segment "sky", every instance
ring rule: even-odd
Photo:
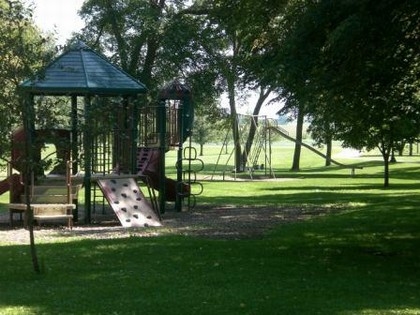
[[[81,7],[84,1],[85,0],[27,0],[27,2],[34,4],[34,21],[43,32],[53,32],[57,33],[56,37],[58,46],[65,44],[66,40],[71,37],[72,32],[78,31],[85,25],[77,14],[77,12]]]
[[[78,31],[84,27],[84,23],[78,15],[77,13],[85,0],[26,0],[27,3],[34,3],[34,21],[43,32],[52,32],[56,33],[56,37],[57,45],[64,45],[71,36],[72,32]],[[276,113],[280,107],[279,105],[273,105],[269,106],[265,105],[261,110],[260,114],[273,118],[277,116]],[[252,112],[252,108],[256,101],[255,94],[242,106],[239,105],[238,112],[245,114]],[[221,102],[223,107],[228,107],[226,98],[222,98]]]

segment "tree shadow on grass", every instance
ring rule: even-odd
[[[276,178],[347,178],[357,176],[366,176],[370,178],[383,178],[383,172],[381,168],[375,173],[367,173],[366,170],[370,168],[381,166],[384,164],[377,161],[368,161],[355,165],[349,165],[345,167],[335,165],[319,167],[303,168],[298,171],[292,171],[289,169],[283,169],[276,168],[271,170],[267,169],[263,170],[256,170],[252,172],[248,171],[238,172],[234,172],[231,170],[219,171],[212,173],[207,177],[218,177],[222,176],[226,178],[235,178],[243,180],[267,179],[271,177],[271,173],[274,173]],[[206,165],[206,170],[213,169],[213,165]]]
[[[413,194],[405,193],[400,196],[385,196],[375,193],[340,192],[339,190],[333,191],[322,190],[311,192],[306,192],[302,189],[301,191],[282,194],[254,193],[239,197],[235,196],[224,195],[208,197],[200,196],[200,204],[216,205],[234,205],[239,207],[244,206],[271,206],[275,207],[284,206],[308,206],[313,205],[320,206],[324,205],[329,206],[336,204],[339,208],[349,204],[366,204],[389,203],[395,206],[399,203],[403,204],[408,200],[415,200],[420,203],[420,196],[414,192]]]
[[[400,311],[415,314],[420,308],[420,297],[417,293],[420,283],[420,272],[419,237],[410,237],[408,232],[413,225],[408,219],[398,224],[394,230],[389,231],[389,224],[394,218],[386,215],[382,222],[372,220],[372,216],[350,214],[329,219],[283,226],[260,240],[224,241],[205,240],[191,237],[166,237],[87,240],[76,240],[38,245],[38,250],[43,259],[45,273],[39,277],[31,274],[26,246],[8,246],[2,249],[0,278],[1,308],[29,311],[26,313],[61,314],[75,314],[82,313],[103,314],[116,313],[135,314],[140,310],[145,313],[156,314],[173,314],[173,306],[178,314],[191,314],[193,309],[200,314],[243,314],[245,308],[249,314],[362,314],[368,310],[374,314],[385,314]]]

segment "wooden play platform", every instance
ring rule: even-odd
[[[31,191],[30,196],[31,202],[30,206],[33,212],[34,216],[33,218],[38,221],[49,220],[60,220],[65,219],[69,228],[71,229],[73,225],[73,215],[72,211],[77,207],[78,192],[81,185],[77,185],[69,187],[63,185],[61,186],[31,186]],[[27,206],[24,200],[24,196],[21,196],[21,203],[9,203],[10,225],[13,226],[14,220],[14,214],[17,213],[24,217],[24,226],[26,227],[28,223],[27,210]]]

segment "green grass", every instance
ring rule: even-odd
[[[352,178],[348,169],[324,168],[322,159],[304,153],[300,173],[289,172],[291,148],[284,151],[275,168],[278,181],[203,181],[205,191],[198,199],[199,205],[221,205],[291,207],[304,207],[309,210],[322,207],[330,210],[327,215],[303,221],[282,224],[259,239],[235,240],[209,240],[191,237],[169,236],[100,240],[57,237],[54,241],[39,243],[37,247],[44,271],[41,275],[33,274],[28,246],[0,243],[0,314],[343,314],[420,314],[420,213],[418,209],[420,202],[420,157],[401,157],[391,167],[391,188],[383,189],[382,166],[376,155],[341,162],[359,163],[365,167]],[[214,165],[218,151],[203,157],[209,165]],[[203,173],[211,175],[212,167]]]

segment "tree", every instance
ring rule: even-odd
[[[216,139],[219,131],[218,125],[222,125],[211,121],[208,116],[204,115],[195,115],[193,134],[192,138],[194,142],[198,143],[200,147],[199,156],[204,156],[204,145],[209,142]]]
[[[82,6],[81,15],[86,21],[87,26],[83,34],[84,39],[107,53],[125,70],[146,84],[150,90],[155,91],[166,81],[181,76],[193,89],[196,98],[218,97],[222,91],[227,91],[231,117],[231,126],[235,139],[236,165],[241,166],[248,148],[242,152],[236,120],[237,107],[236,100],[238,89],[251,88],[258,91],[261,87],[244,74],[245,63],[250,64],[252,59],[247,60],[248,52],[242,48],[242,43],[246,38],[246,32],[237,27],[235,21],[239,21],[240,13],[235,13],[233,18],[229,12],[238,12],[249,13],[251,9],[241,2],[232,11],[231,2],[223,0],[211,2],[196,1],[192,3],[185,1],[172,2],[163,0],[145,0],[136,2],[125,0],[111,1],[89,0]],[[254,112],[258,113],[266,96],[256,103]],[[267,95],[274,90],[269,87],[262,87]],[[252,146],[252,130],[247,143]],[[266,15],[268,11],[262,6]]]
[[[0,127],[0,145],[4,148],[10,148],[10,135],[12,130],[25,119],[24,110],[25,104],[24,99],[18,90],[18,85],[22,80],[32,76],[35,72],[49,56],[45,53],[48,49],[47,44],[48,40],[42,37],[39,31],[34,25],[31,19],[32,14],[30,9],[25,9],[24,5],[19,1],[8,1],[0,0],[0,76],[2,80],[2,84],[0,94],[0,104],[2,113]],[[32,219],[33,215],[29,203],[28,192],[26,198],[29,221],[30,244],[32,261],[35,272],[39,273],[41,270],[38,261],[35,244]],[[31,148],[26,148],[27,157],[24,177],[25,179],[26,192],[30,191],[28,188],[31,170],[33,166],[31,159],[29,158]],[[8,160],[10,155],[9,149],[0,153],[2,158]]]
[[[323,135],[320,131],[330,132],[347,146],[371,149],[377,146],[384,157],[384,186],[389,185],[389,157],[397,143],[418,134],[419,116],[419,48],[418,44],[419,28],[419,2],[388,0],[379,2],[373,1],[315,1],[297,0],[290,1],[281,18],[268,22],[272,27],[267,40],[260,42],[256,49],[261,56],[262,66],[259,73],[267,81],[275,81],[282,86],[286,100],[294,100],[296,106],[304,106],[305,113],[312,117],[311,122],[319,142],[329,138],[327,133]]]
[[[210,69],[209,52],[217,47],[220,40],[220,35],[204,28],[206,21],[199,15],[186,14],[186,1],[146,0],[133,1],[123,0],[114,1],[106,0],[88,0],[83,5],[80,13],[87,26],[79,36],[94,48],[103,52],[109,56],[113,62],[121,66],[124,70],[138,79],[148,87],[152,99],[158,94],[160,88],[175,78],[183,80],[193,89],[197,84],[202,84],[200,89],[194,89],[195,98],[208,98],[200,94],[217,96],[218,92],[216,84],[218,74]]]
[[[253,75],[252,69],[259,67],[258,60],[252,54],[252,45],[250,45],[251,31],[255,32],[253,23],[246,20],[250,17],[258,17],[258,19],[263,20],[272,13],[270,9],[273,4],[271,1],[265,1],[254,4],[252,1],[237,1],[219,0],[209,3],[196,1],[195,8],[196,12],[205,12],[208,18],[210,27],[218,30],[223,36],[225,40],[223,49],[215,52],[212,57],[215,62],[215,66],[221,75],[228,98],[230,113],[231,128],[234,142],[234,152],[235,164],[238,172],[244,170],[248,157],[249,152],[251,152],[256,130],[256,124],[251,124],[246,136],[246,141],[243,148],[241,145],[237,115],[237,98],[240,97],[250,91],[255,92],[258,96],[252,110],[252,115],[258,116],[263,105],[270,103],[269,97],[273,97],[278,90],[270,84],[261,84],[259,78]],[[281,5],[283,1],[278,1],[275,5]]]
[[[318,98],[326,94],[327,104],[326,110],[333,113],[337,138],[343,141],[345,145],[360,149],[364,147],[369,150],[377,147],[383,156],[384,164],[384,186],[389,186],[389,164],[391,153],[398,147],[398,143],[409,140],[418,135],[420,118],[419,85],[418,75],[419,71],[419,52],[418,39],[420,32],[420,18],[418,14],[419,4],[411,1],[399,1],[387,0],[380,3],[372,1],[357,1],[350,4],[343,2],[338,9],[334,18],[324,18],[330,24],[320,51],[319,58],[313,69],[315,85],[314,91]],[[331,16],[332,4],[328,3],[318,8],[320,15],[326,17]]]
[[[200,150],[199,154],[201,157],[204,153],[204,145],[211,141],[215,141],[220,140],[221,136],[220,131],[228,129],[229,121],[228,116],[229,116],[223,108],[217,107],[217,103],[214,98],[210,99],[207,99],[205,104],[198,105],[198,110],[194,116],[194,125],[192,138],[194,142],[198,143],[200,146]],[[195,102],[204,100],[195,100]]]
[[[322,102],[318,102],[316,107],[312,109],[316,111],[316,113],[311,115],[310,120],[311,122],[308,128],[308,132],[312,135],[312,139],[315,140],[315,144],[319,146],[326,145],[326,154],[325,166],[331,166],[332,162],[332,142],[334,138],[335,133],[333,120],[330,116],[330,111],[326,110],[325,111],[326,105],[321,103]]]
[[[230,84],[242,88],[247,86],[258,93],[259,97],[254,106],[253,115],[258,115],[265,100],[269,103],[282,99],[286,99],[286,105],[290,104],[297,105],[298,98],[294,96],[295,92],[277,79],[284,74],[281,64],[278,59],[272,57],[278,53],[268,48],[274,43],[279,43],[283,36],[282,32],[284,28],[281,23],[288,1],[256,1],[252,0],[244,1],[232,1],[218,0],[215,6],[216,21],[226,30],[227,34],[236,40],[234,47],[238,47],[233,59],[238,67],[232,69],[231,73],[236,74],[237,83]],[[236,165],[244,165],[252,144],[255,131],[252,125],[248,133],[246,144],[241,156],[237,157]],[[289,108],[297,113],[300,118],[296,134],[302,134],[303,118],[305,114],[304,109],[301,105],[298,112],[293,107]],[[299,168],[300,140],[296,144],[294,168]],[[229,98],[230,102],[231,113],[235,113],[236,105],[233,101],[232,91]],[[274,99],[267,100],[270,94]],[[233,89],[228,86],[228,91]],[[236,151],[240,150],[239,146]],[[233,128],[235,132],[235,124]]]
[[[22,81],[30,76],[52,56],[46,52],[52,47],[48,47],[48,39],[43,37],[33,23],[31,19],[31,11],[26,9],[20,1],[10,1],[0,0],[0,7],[0,76],[2,83],[0,87],[0,106],[2,113],[10,113],[10,115],[2,115],[0,126],[0,144],[2,148],[8,148],[10,140],[8,136],[15,126],[21,123],[21,109],[18,94],[18,86]],[[8,150],[1,152],[2,156],[7,158]]]

